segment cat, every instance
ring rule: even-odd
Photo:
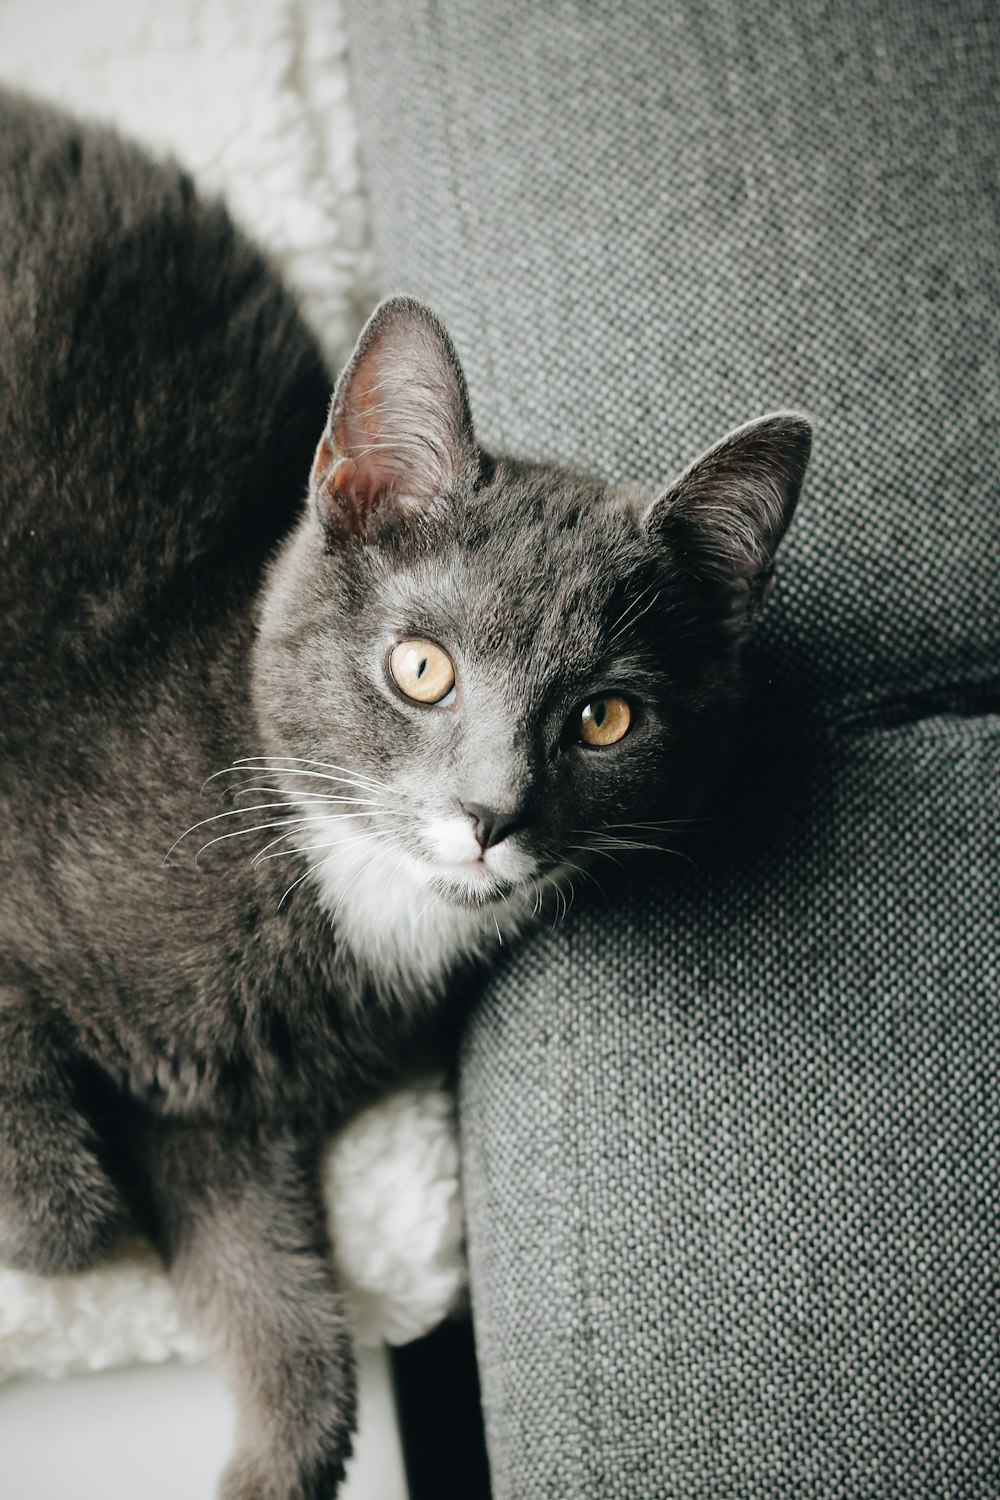
[[[618,845],[651,839],[698,808],[724,755],[744,685],[744,646],[764,599],[809,458],[810,424],[796,413],[775,413],[735,430],[658,491],[618,486],[566,468],[489,453],[477,444],[458,355],[437,316],[416,300],[395,296],[375,309],[333,391],[316,344],[270,266],[175,166],[157,164],[115,135],[11,94],[0,98],[0,814],[0,1260],[45,1274],[80,1271],[113,1252],[125,1225],[140,1224],[162,1256],[186,1313],[215,1343],[236,1387],[238,1441],[220,1484],[225,1500],[305,1500],[334,1492],[350,1451],[355,1404],[350,1336],[328,1244],[316,1164],[323,1135],[403,1071],[468,988],[467,978]]]

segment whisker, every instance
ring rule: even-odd
[[[628,614],[633,607],[649,592],[654,585],[650,584],[637,595],[639,596],[631,597],[627,600],[624,608],[613,624],[609,627],[610,631],[615,631]]]
[[[355,772],[349,768],[315,759],[289,756],[264,756],[242,757],[233,762],[233,767],[250,767],[256,762],[270,764],[279,767],[286,765],[298,766],[303,765],[343,774],[355,783],[362,784],[385,791],[392,791],[390,786],[365,773]]]
[[[283,765],[270,765],[265,767],[238,766],[228,767],[225,771],[216,773],[206,781],[205,785],[219,776],[228,774],[233,775],[259,774],[263,772],[301,778],[317,779],[334,784],[343,784],[363,792],[375,792],[383,789],[374,786],[370,786],[354,778],[335,775],[315,770]],[[283,789],[287,795],[287,789]]]
[[[335,821],[346,820],[369,819],[383,814],[362,813],[338,813],[332,816],[322,815],[292,819],[287,831],[271,841],[255,854],[251,860],[251,865],[255,866],[267,855],[268,851],[287,838],[298,834],[304,827],[313,824],[329,825]],[[277,822],[268,826],[283,826]],[[326,847],[318,844],[311,847]]]
[[[641,618],[654,607],[660,596],[659,588],[654,596],[645,607],[634,613],[628,619],[630,609],[634,609],[655,585],[650,584],[630,604],[616,622],[617,627],[609,642],[609,646],[614,645],[627,630],[632,628],[637,622]]]
[[[619,849],[633,851],[648,851],[661,850],[664,846],[647,842],[603,835],[603,843]],[[597,848],[602,847],[602,844],[595,841],[593,847]]]
[[[274,854],[269,854],[263,850],[250,862],[255,865],[268,860],[298,854],[309,854],[321,849],[343,848],[360,844],[385,840],[385,835],[379,832],[368,834],[360,834],[353,837],[325,842],[303,847],[281,850]],[[270,848],[280,840],[275,840],[266,848]],[[290,836],[286,834],[281,837]]]
[[[231,791],[237,777],[244,777],[251,781],[254,777],[267,774],[301,778],[320,779],[333,785],[346,786],[353,793],[367,793],[377,797],[381,792],[392,790],[379,784],[370,783],[358,777],[334,775],[327,772],[281,763],[274,763],[254,765],[246,762],[229,766],[207,778],[200,789],[203,796],[210,784],[222,777],[230,776],[235,779],[226,787],[226,791]],[[289,796],[293,793],[286,787],[280,787],[281,795]],[[304,795],[296,789],[295,795]]]
[[[607,899],[606,892],[594,874],[574,862],[565,859],[561,862],[568,866],[585,878],[593,881],[601,892],[602,896]],[[575,848],[577,846],[570,846]]]
[[[281,906],[294,889],[304,881],[310,874],[339,857],[337,853],[325,856],[325,857],[307,868],[305,872],[296,879],[286,890],[279,901],[278,906],[279,911]],[[343,894],[333,914],[335,916],[343,898]],[[356,874],[349,883],[349,887],[357,877]],[[361,868],[367,868],[367,865]],[[346,895],[346,887],[344,893]]]
[[[638,851],[660,852],[675,855],[693,864],[691,857],[684,852],[662,844],[636,840],[628,840],[620,838],[608,839],[608,836],[604,836],[606,841],[611,843],[613,847],[627,851]],[[595,843],[594,848],[601,847]]]
[[[608,858],[614,863],[626,874],[630,876],[630,872],[626,868],[618,859],[607,850],[591,845],[578,846],[574,845],[567,845],[566,847],[577,852],[588,852],[596,853]]]
[[[606,829],[622,828],[626,829],[635,828],[662,828],[670,830],[703,822],[709,820],[702,818],[690,818],[692,819],[652,820],[626,822],[604,823],[599,831]]]
[[[384,805],[380,799],[374,798],[353,797],[338,793],[331,794],[319,792],[297,790],[290,792],[284,788],[261,785],[248,785],[227,789],[234,798],[244,795],[274,793],[290,799],[297,798],[316,800],[333,804],[348,804],[379,807]]]
[[[413,924],[417,929],[422,919],[437,898],[437,894],[432,888],[431,893],[427,901],[418,913]]]
[[[634,851],[639,852],[644,851],[662,853],[682,859],[697,870],[697,862],[686,852],[665,845],[636,840],[629,840],[613,835],[601,834],[595,836],[595,840],[599,838],[602,842],[594,842],[588,846],[598,853],[607,853],[606,844],[623,852]]]
[[[211,839],[201,846],[195,856],[195,861],[197,865],[201,855],[209,848],[223,841],[245,836],[260,831],[264,831],[278,827],[286,827],[291,831],[298,832],[306,825],[315,822],[327,822],[322,818],[294,818],[287,820],[274,820],[246,828],[234,830]]]
[[[273,848],[287,838],[298,836],[301,829],[297,824],[269,842],[253,856],[250,862],[252,867],[256,866],[269,850]],[[312,821],[327,822],[324,818]]]
[[[551,884],[558,903],[562,906],[563,915],[565,912],[565,899],[558,876],[554,875],[551,878]],[[553,918],[552,931],[554,931],[561,918],[559,906],[558,904]]]
[[[192,833],[209,824],[228,818],[249,814],[258,811],[279,809],[286,813],[290,810],[287,802],[259,804],[253,806],[234,808],[201,820],[197,822],[180,835],[164,856],[164,865],[170,857],[179,844]]]
[[[372,858],[358,870],[345,887],[341,894],[333,913],[334,921],[348,892],[360,875],[370,869],[375,860],[386,857],[391,851],[391,845],[389,845],[380,852],[376,851]],[[320,864],[327,863],[330,858],[334,858],[337,856],[329,856],[327,860],[321,861]]]

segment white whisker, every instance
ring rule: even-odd
[[[348,892],[360,875],[370,869],[376,859],[383,858],[391,851],[391,845],[380,852],[375,853],[372,858],[358,870],[345,887],[340,896],[332,915],[334,921]],[[328,862],[323,860],[320,864]]]
[[[211,782],[226,775],[257,774],[315,775],[320,779],[347,784],[363,791],[380,792],[391,792],[392,788],[370,776],[330,763],[291,756],[256,756],[241,758],[206,779],[202,791]],[[321,775],[322,772],[339,774]]]
[[[565,859],[561,862],[566,865],[571,869],[577,872],[583,877],[592,881],[596,884],[602,895],[607,899],[606,893],[595,875],[580,865]]]
[[[601,825],[601,830],[618,828],[629,829],[663,829],[672,830],[706,821],[706,819],[693,818],[691,819],[653,820],[607,823]]]
[[[619,860],[606,849],[598,848],[593,845],[567,845],[566,847],[577,852],[585,852],[598,854],[609,859],[614,863],[625,873],[629,873],[620,860]]]
[[[635,600],[631,601],[616,623],[617,629],[613,625],[614,634],[610,636],[609,646],[613,646],[626,631],[634,627],[638,620],[654,608],[660,596],[660,589],[656,592],[654,596],[644,608],[640,609],[635,608],[655,586],[651,584],[639,594]],[[636,610],[631,615],[629,610]]]
[[[554,931],[561,918],[560,906],[565,912],[565,899],[558,876],[554,875],[551,878],[551,887],[558,903],[553,917],[552,930]]]
[[[424,916],[430,908],[434,901],[438,899],[436,890],[435,892],[432,887],[431,892],[428,900],[421,909],[414,920],[414,927],[417,928]]]
[[[196,865],[202,854],[209,848],[221,842],[248,835],[255,832],[264,831],[279,827],[285,827],[297,833],[308,824],[315,822],[324,823],[327,819],[299,818],[294,818],[285,820],[273,820],[246,828],[234,830],[215,837],[201,846],[194,857]]]
[[[288,802],[277,802],[244,807],[235,808],[199,821],[182,833],[168,851],[164,858],[165,864],[179,844],[192,833],[203,827],[223,819],[249,814],[257,811],[278,809],[286,813],[290,810]],[[251,829],[246,831],[255,831]]]
[[[601,843],[595,841],[592,846],[596,849],[607,845],[619,849],[629,851],[663,851],[663,846],[639,840],[630,840],[618,837],[613,838],[603,834]]]
[[[356,781],[362,781],[381,790],[391,791],[391,787],[364,773],[354,772],[349,768],[315,759],[288,755],[284,756],[259,756],[239,758],[233,765],[248,765],[252,762],[261,762],[304,765],[343,774]]]
[[[385,841],[386,836],[381,831],[367,834],[359,834],[352,837],[318,843],[308,846],[282,850],[270,855],[263,850],[250,862],[255,865],[268,860],[298,854],[309,854],[322,849],[345,848],[375,841]],[[276,841],[266,847],[271,848]]]
[[[296,790],[291,792],[284,788],[253,784],[227,789],[234,799],[243,795],[272,793],[282,795],[291,800],[301,798],[333,804],[346,804],[377,807],[384,805],[380,799],[357,797],[336,793],[335,794]]]
[[[328,855],[319,861],[312,865],[289,886],[282,896],[278,904],[278,910],[293,890],[307,878],[308,876],[337,858],[342,857],[339,853],[335,852],[334,854]],[[353,876],[350,885],[357,876]],[[367,868],[367,866],[363,866],[362,869]]]
[[[581,836],[592,840],[586,846],[568,846],[576,849],[587,850],[613,858],[608,850],[613,849],[623,852],[653,852],[666,854],[681,859],[690,864],[693,868],[697,868],[696,861],[685,852],[662,844],[634,839],[629,839],[601,831],[581,831]]]
[[[322,780],[334,784],[348,785],[358,791],[376,792],[383,788],[368,785],[356,778],[334,775],[321,771],[283,765],[271,765],[264,767],[231,767],[225,772],[215,774],[248,774],[265,772],[269,774]]]
[[[256,866],[270,850],[287,838],[297,837],[302,830],[297,821],[294,826],[290,827],[286,831],[270,841],[252,857],[250,862],[252,867]],[[325,818],[308,820],[325,823],[329,820]]]

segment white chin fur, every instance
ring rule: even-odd
[[[434,886],[437,881],[465,891],[471,901],[482,897],[493,879],[509,884],[531,871],[524,856],[497,846],[481,862],[460,858],[417,859],[382,839],[346,844],[331,859],[328,852],[335,840],[344,839],[345,820],[334,816],[318,826],[311,840],[325,861],[317,865],[311,877],[341,941],[347,944],[374,978],[390,988],[411,989],[415,974],[431,989],[442,987],[457,964],[496,945],[498,931],[513,924],[515,903],[466,906],[444,898]],[[479,854],[479,845],[470,829],[474,856]],[[456,835],[449,844],[452,850],[462,847]],[[440,825],[461,821],[442,819]]]
[[[413,861],[415,871],[419,868],[427,885],[437,878],[456,885],[467,885],[470,892],[475,892],[488,883],[490,877],[504,886],[516,885],[535,874],[535,862],[509,839],[482,854],[470,820],[458,816],[429,820],[422,828],[423,841],[432,857],[426,863]]]

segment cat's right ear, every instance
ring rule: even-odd
[[[465,381],[455,350],[443,325],[425,305],[411,298],[395,297],[380,304],[363,329],[351,359],[336,384],[326,427],[311,470],[310,491],[329,542],[333,545],[368,539],[386,526],[413,523],[442,495],[475,477],[478,461]]]
[[[736,603],[742,603],[752,617],[759,611],[770,585],[776,552],[795,509],[810,454],[812,425],[801,413],[776,412],[736,429],[693,462],[647,510],[642,519],[647,534],[669,548],[674,564],[692,576],[729,588]]]

